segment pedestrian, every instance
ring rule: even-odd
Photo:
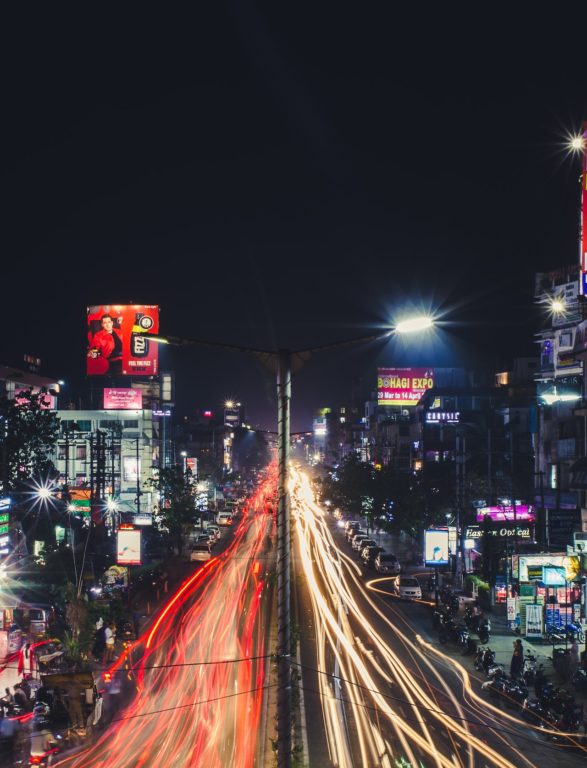
[[[28,699],[25,693],[20,684],[14,684],[14,699],[15,705],[19,707],[24,711],[26,711],[28,707]]]
[[[0,700],[2,707],[7,711],[11,710],[14,704],[14,698],[9,688],[5,688],[5,694]]]
[[[521,639],[516,639],[513,644],[514,648],[510,666],[510,677],[515,680],[521,675],[524,663],[523,650]]]
[[[114,656],[115,638],[115,632],[110,622],[108,622],[105,628],[104,636],[105,640],[104,665],[112,661]]]
[[[22,678],[21,685],[20,683],[21,688],[24,692],[27,698],[27,700],[30,700],[31,696],[31,689],[29,681],[29,677],[26,675]]]

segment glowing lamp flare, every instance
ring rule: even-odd
[[[398,333],[410,333],[417,332],[429,329],[434,326],[434,319],[424,316],[422,317],[409,318],[401,321],[396,324],[395,331]]]

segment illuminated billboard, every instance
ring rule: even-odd
[[[486,507],[481,507],[477,509],[477,521],[482,522],[487,516],[494,522],[535,521],[535,511],[533,506],[522,504],[516,505],[515,509],[512,505],[502,505]]]
[[[86,373],[90,376],[111,376],[116,375],[145,376],[158,375],[158,344],[148,339],[149,334],[157,335],[159,331],[159,308],[155,305],[95,305],[87,308],[87,336]]]
[[[529,570],[534,566],[543,566],[549,568],[559,568],[564,569],[566,581],[573,581],[579,577],[580,573],[580,558],[574,555],[570,556],[551,554],[538,554],[536,555],[521,555],[515,558],[516,562],[512,561],[512,568],[514,571],[514,575],[518,575],[515,573],[514,566],[519,566],[519,581],[524,582],[529,581]]]
[[[425,564],[428,566],[435,566],[448,565],[449,559],[449,531],[446,529],[441,530],[431,529],[425,530]]]
[[[141,565],[141,530],[135,530],[119,529],[117,532],[117,564],[122,565]]]
[[[412,407],[418,403],[424,393],[434,386],[434,370],[430,368],[379,368],[377,384],[378,406],[387,406]]]
[[[142,391],[137,389],[127,388],[104,388],[104,401],[103,406],[105,410],[142,410]]]

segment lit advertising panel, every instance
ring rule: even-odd
[[[107,376],[120,375],[149,376],[158,374],[158,344],[148,339],[149,334],[159,334],[159,308],[155,305],[95,305],[87,308],[87,339],[86,372],[88,376]]]
[[[141,565],[141,530],[133,530],[119,529],[117,532],[117,564],[122,565]]]
[[[141,468],[140,463],[140,459],[130,456],[123,456],[123,481],[126,482],[136,483],[140,476],[140,472]]]
[[[104,404],[103,406],[105,410],[142,410],[142,391],[137,389],[127,388],[104,388]]]
[[[515,509],[510,505],[505,506],[500,506],[482,507],[477,509],[477,521],[482,522],[487,516],[494,522],[535,521],[535,511],[533,506],[529,505],[516,505]]]
[[[19,404],[28,403],[29,401],[27,396],[29,393],[41,395],[39,402],[40,409],[45,410],[54,410],[56,406],[56,400],[55,396],[45,392],[42,393],[40,387],[30,387],[26,388],[17,388],[14,392],[14,399]]]
[[[519,582],[525,582],[529,581],[528,574],[528,567],[535,566],[557,567],[565,569],[566,581],[574,581],[580,575],[580,557],[572,555],[570,556],[550,554],[543,555],[519,555]]]
[[[448,565],[449,559],[449,533],[447,529],[441,530],[429,529],[425,531],[425,564],[428,566],[435,566]]]
[[[426,391],[434,386],[434,370],[430,368],[379,368],[377,384],[378,406],[389,406],[412,407],[416,405]]]
[[[581,185],[582,189],[581,198],[581,278],[580,285],[582,294],[587,296],[587,148],[584,143],[587,142],[587,121],[583,126],[583,135],[584,145],[582,149],[582,181]]]

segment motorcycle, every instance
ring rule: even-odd
[[[445,644],[450,640],[458,643],[465,651],[469,646],[469,631],[464,625],[457,625],[453,618],[451,617],[442,621],[439,631],[439,640],[441,644]]]
[[[478,624],[477,633],[482,644],[486,644],[489,640],[491,629],[491,624],[489,619],[482,616]]]
[[[478,646],[474,661],[474,668],[487,674],[489,669],[495,666],[495,652],[490,649]]]
[[[536,662],[536,658],[532,653],[527,652],[525,657],[524,662],[522,673],[522,677],[527,685],[531,685],[534,683],[536,672],[537,667]]]

